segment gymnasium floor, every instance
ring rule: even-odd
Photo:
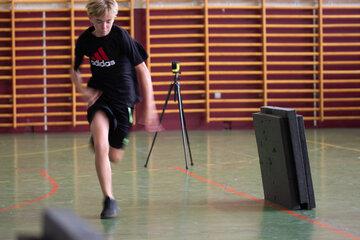
[[[188,173],[184,170],[184,159],[180,131],[161,132],[157,140],[148,170],[143,167],[153,135],[135,131],[131,136],[125,159],[113,168],[114,191],[122,211],[118,220],[99,220],[102,198],[95,173],[92,154],[88,148],[88,133],[52,134],[0,134],[0,239],[15,239],[17,234],[41,235],[41,213],[45,207],[69,208],[84,219],[95,229],[104,234],[105,239],[299,239],[360,239],[360,129],[311,129],[306,131],[309,155],[317,205],[316,209],[309,211],[285,211],[264,203],[256,143],[253,130],[193,131],[189,132],[195,166],[191,167]]]

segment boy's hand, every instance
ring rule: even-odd
[[[156,110],[155,106],[151,107],[147,106],[143,103],[145,102],[140,102],[136,107],[137,124],[143,125],[146,131],[151,132],[163,131],[163,127],[160,124],[159,118],[157,113]]]
[[[83,93],[88,104],[88,108],[89,107],[95,103],[98,98],[102,95],[102,93],[101,91],[90,88],[86,87],[88,88],[84,88]]]
[[[153,109],[149,111],[145,111],[145,117],[144,115],[145,120],[144,124],[145,126],[145,130],[149,132],[155,132],[160,131],[163,129],[161,125],[160,124],[157,112],[156,113],[156,109]]]
[[[72,68],[70,71],[71,80],[76,87],[77,90],[82,94],[83,94],[84,100],[88,103],[88,107],[89,107],[95,103],[97,99],[101,96],[102,92],[98,90],[87,87],[83,87],[82,85],[82,81],[81,74],[79,71],[74,71]]]
[[[80,87],[81,87],[82,81],[82,80],[80,72],[73,70],[75,69],[70,69],[70,77],[72,82],[77,88]]]

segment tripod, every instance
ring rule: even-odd
[[[188,157],[189,155],[191,165],[193,165],[192,155],[191,152],[189,139],[186,125],[184,109],[183,108],[179,79],[180,81],[180,66],[178,62],[173,61],[172,64],[172,71],[174,74],[174,79],[169,88],[165,102],[163,106],[162,112],[159,121],[161,125],[161,123],[163,119],[165,111],[167,107],[170,96],[173,89],[174,89],[174,101],[178,103],[179,117],[181,125],[181,127],[183,147],[185,158],[185,166],[187,170],[188,168]],[[146,168],[148,164],[158,133],[158,131],[157,131],[154,136],[149,153],[148,154],[146,162],[144,166]]]

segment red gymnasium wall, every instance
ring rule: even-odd
[[[252,113],[257,112],[261,106],[268,105],[295,108],[299,114],[304,115],[308,127],[336,127],[359,126],[360,112],[360,7],[339,6],[335,7],[317,6],[302,7],[250,6],[212,6],[207,4],[188,7],[152,7],[144,9],[136,9],[125,1],[120,9],[117,24],[123,26],[145,45],[150,55],[148,65],[152,73],[158,111],[162,108],[169,86],[173,79],[170,67],[171,60],[180,61],[182,70],[180,83],[188,125],[193,129],[252,127]],[[0,132],[49,131],[78,131],[87,129],[86,105],[74,90],[70,82],[68,70],[72,63],[74,40],[89,24],[84,10],[70,8],[55,10],[1,10],[0,18]],[[171,97],[164,122],[165,128],[179,128],[177,106]],[[86,82],[90,75],[88,66],[85,62],[83,76]]]

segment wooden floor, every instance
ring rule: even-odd
[[[83,133],[55,134],[28,134],[0,135],[0,239],[15,239],[18,234],[40,235],[42,231],[41,221],[44,208],[49,207],[68,208],[85,220],[97,231],[103,234],[105,239],[286,239],[327,239],[360,239],[360,129],[309,129],[306,134],[317,207],[310,211],[287,211],[274,208],[263,201],[263,193],[257,149],[253,130],[231,131],[189,131],[192,152],[195,165],[186,172],[184,168],[184,159],[180,131],[160,132],[148,169],[143,167],[153,135],[140,132],[132,133],[125,158],[121,163],[113,166],[114,191],[121,209],[120,217],[115,220],[99,220],[102,198],[94,167],[93,155],[88,148],[88,134]]]

